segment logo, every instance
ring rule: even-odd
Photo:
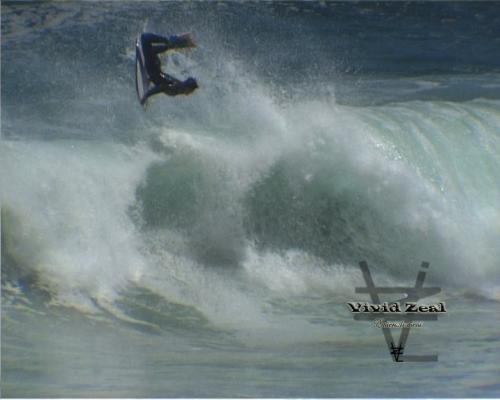
[[[422,327],[422,321],[436,321],[440,313],[447,313],[445,302],[431,305],[421,305],[416,303],[421,299],[437,294],[442,290],[438,287],[423,287],[424,282],[429,263],[425,262],[421,264],[422,269],[418,272],[414,287],[376,287],[367,264],[364,260],[359,265],[367,287],[355,287],[355,293],[366,293],[370,295],[372,303],[362,302],[348,302],[348,306],[353,315],[354,320],[361,321],[374,321],[376,327],[381,328],[390,354],[394,362],[435,362],[439,360],[437,354],[423,355],[410,355],[404,353],[411,327]],[[407,296],[397,301],[381,303],[379,294],[392,294],[395,293],[403,293]],[[391,329],[401,328],[399,339],[396,346]]]

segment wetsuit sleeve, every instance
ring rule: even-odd
[[[159,85],[152,87],[146,94],[141,101],[141,105],[143,105],[149,97],[150,97],[156,94],[163,92],[163,88]]]

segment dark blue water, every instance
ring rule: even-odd
[[[67,101],[84,95],[103,98],[118,94],[121,101],[105,101],[102,107],[86,105],[86,112],[92,112],[109,133],[136,124],[139,113],[122,113],[131,86],[130,75],[131,64],[124,61],[124,49],[131,47],[136,34],[145,27],[160,32],[192,31],[201,50],[194,57],[199,66],[196,71],[212,97],[217,97],[217,88],[239,77],[229,76],[225,66],[230,62],[240,62],[245,76],[250,73],[270,86],[275,95],[318,97],[332,95],[325,87],[335,85],[336,101],[341,104],[367,105],[414,99],[464,101],[480,97],[497,99],[500,94],[498,83],[500,68],[500,10],[495,2],[360,2],[355,4],[339,2],[302,2],[244,3],[218,2],[196,3],[173,2],[166,5],[160,2],[105,4],[99,9],[81,2],[67,2],[63,5],[4,2],[2,51],[7,61],[2,71],[4,113],[15,118],[34,116],[66,121],[71,126],[82,128],[79,116],[68,110]],[[401,78],[428,77],[437,84],[422,88],[412,81]],[[49,104],[57,105],[57,113],[45,111]],[[110,125],[108,115],[120,115]],[[81,134],[79,129],[71,135]]]

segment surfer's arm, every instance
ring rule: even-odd
[[[175,96],[183,93],[179,90],[180,84],[181,83],[173,82],[171,83],[166,83],[161,85],[157,85],[151,88],[144,97],[141,102],[142,106],[145,103],[148,98],[152,96],[160,93],[164,93],[170,96]]]
[[[178,94],[176,89],[182,82],[169,75],[161,73],[162,82],[152,87],[146,94],[142,102],[143,103],[150,97],[157,94],[161,93],[165,93],[169,95],[174,95]]]
[[[163,82],[160,84],[156,85],[149,90],[144,97],[141,102],[143,105],[149,97],[160,93],[164,93],[170,96],[184,95],[188,95],[198,88],[198,84],[194,78],[189,78],[185,81],[181,81],[171,76],[166,74],[162,74]]]
[[[148,90],[148,91],[141,101],[141,105],[144,105],[147,99],[152,96],[157,94],[163,92],[163,89],[161,85],[157,85]]]

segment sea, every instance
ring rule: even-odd
[[[0,156],[1,252],[1,397],[198,398],[500,397],[500,2],[495,2],[163,1],[1,1],[1,127]],[[402,347],[399,329],[392,329],[394,354],[373,320],[355,320],[347,302],[375,302],[362,288],[368,286],[359,263],[365,262],[376,287],[400,288],[402,293],[382,293],[380,301],[404,300],[407,287],[438,287],[438,293],[418,301],[422,305],[445,302],[447,312],[412,328]],[[164,35],[190,32],[198,47],[163,54],[163,70],[180,79],[195,76],[200,88],[190,96],[153,96],[144,109],[137,100],[134,80],[136,39],[143,30]],[[397,363],[398,355],[437,355],[437,361]]]

